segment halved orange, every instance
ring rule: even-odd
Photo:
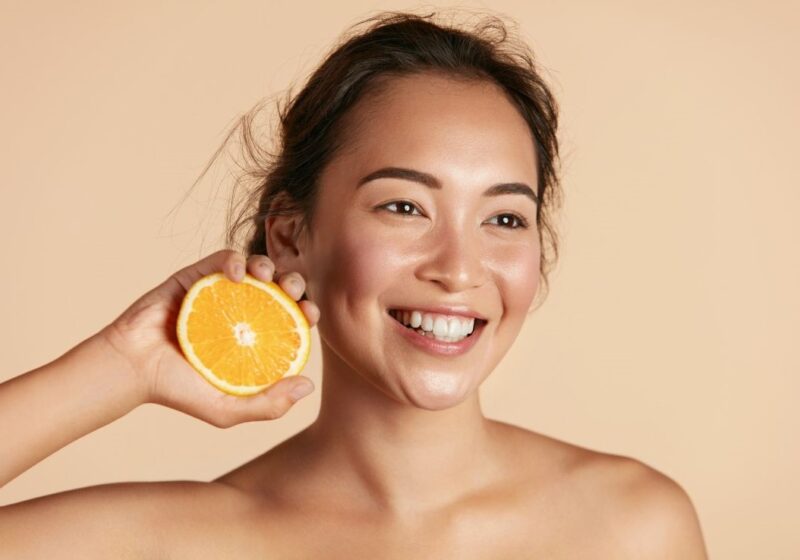
[[[241,396],[254,395],[281,378],[299,373],[305,365],[310,351],[310,327],[304,314],[293,298],[274,282],[264,282],[248,274],[239,282],[234,282],[220,272],[202,277],[191,286],[183,300],[177,321],[177,335],[183,354],[194,369],[213,385],[225,393]]]

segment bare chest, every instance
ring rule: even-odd
[[[174,559],[184,558],[203,559],[235,558],[240,559],[346,560],[379,558],[389,560],[460,558],[464,560],[518,560],[528,558],[554,558],[553,554],[542,557],[544,551],[553,549],[536,542],[530,534],[509,527],[503,530],[480,528],[471,531],[435,526],[402,529],[379,527],[366,522],[357,527],[332,520],[321,524],[310,520],[300,528],[297,524],[274,523],[269,527],[251,530],[226,530],[221,524],[218,529],[197,534],[189,538],[171,542],[163,558]]]
[[[293,512],[277,509],[234,519],[217,519],[212,523],[194,523],[195,530],[183,533],[182,538],[170,539],[164,559],[212,559],[227,558],[268,560],[272,559],[315,560],[373,559],[396,560],[412,558],[416,560],[454,558],[465,560],[508,560],[576,558],[627,558],[611,533],[599,519],[596,523],[577,509],[570,510],[565,504],[542,503],[535,507],[510,504],[479,508],[464,508],[444,514],[422,518],[388,522],[376,516],[338,514],[309,510]]]

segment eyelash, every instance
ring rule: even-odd
[[[512,213],[503,213],[496,216],[511,216],[517,219],[520,225],[516,227],[500,226],[504,228],[513,230],[518,229],[527,229],[529,226],[527,220],[518,214]],[[418,210],[420,210],[412,203],[405,200],[395,200],[397,201],[392,201],[379,206],[376,208],[385,208],[391,205],[397,205],[406,204]],[[408,216],[412,214],[401,212],[390,211],[391,213]]]

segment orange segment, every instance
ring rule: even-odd
[[[304,314],[295,301],[274,282],[265,283],[248,274],[238,283],[230,280],[222,272],[206,275],[193,284],[185,296],[177,319],[177,335],[183,354],[192,367],[214,386],[227,393],[240,396],[254,395],[281,378],[299,373],[304,367],[310,352],[310,327]]]

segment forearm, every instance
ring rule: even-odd
[[[103,337],[95,334],[49,363],[0,384],[0,488],[34,465],[71,442],[123,416],[146,401],[143,391],[128,367]]]

